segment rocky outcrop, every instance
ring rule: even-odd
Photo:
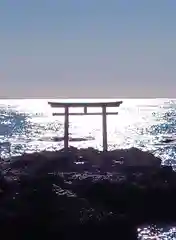
[[[5,174],[1,174],[0,185],[0,228],[1,234],[4,234],[8,240],[12,234],[15,239],[25,239],[26,234],[30,239],[37,236],[45,235],[45,239],[50,239],[57,236],[61,239],[77,238],[78,234],[80,238],[91,239],[95,239],[103,237],[111,237],[115,236],[120,239],[125,239],[129,240],[136,239],[136,226],[147,222],[168,221],[176,221],[176,210],[175,206],[176,198],[176,173],[167,167],[161,167],[151,172],[130,173],[103,174],[81,173],[55,173],[49,174],[45,171],[27,175],[21,174],[14,180],[8,178]]]
[[[136,166],[153,167],[158,167],[161,165],[161,161],[160,159],[156,157],[152,154],[151,153],[142,151],[136,148],[130,148],[132,149],[121,150],[113,152],[114,156],[117,156],[117,154],[122,161],[123,159],[123,164],[126,166]]]
[[[133,171],[138,168],[142,167],[146,168],[150,167],[154,168],[159,168],[161,164],[161,160],[148,152],[144,152],[140,150],[135,148],[127,149],[119,149],[107,152],[102,152],[92,148],[83,149],[79,149],[71,147],[68,152],[65,152],[64,149],[54,152],[48,152],[44,151],[39,153],[27,154],[21,155],[23,156],[13,157],[6,166],[15,169],[19,169],[22,171],[26,171],[30,173],[39,171],[48,172],[48,171],[53,172],[53,171],[58,172],[58,171],[65,172],[81,172],[85,171],[94,172],[100,171],[107,172],[118,172],[128,167],[133,168]]]
[[[16,239],[25,239],[26,234],[30,239],[36,237],[36,232],[39,233],[39,238],[43,234],[47,240],[57,236],[61,239],[77,238],[78,233],[81,239],[95,239],[104,237],[111,238],[115,236],[120,239],[136,239],[136,226],[145,222],[168,221],[172,221],[176,220],[176,211],[175,207],[176,197],[176,173],[169,167],[161,166],[161,160],[155,157],[151,154],[134,148],[127,150],[116,150],[104,153],[91,148],[85,149],[78,149],[71,147],[67,153],[63,150],[55,152],[45,152],[30,154],[12,158],[1,166],[2,171],[0,177],[0,232],[8,238],[8,233]]]

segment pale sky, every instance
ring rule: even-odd
[[[90,97],[94,98],[149,97],[176,97],[176,0],[0,0],[0,97],[19,98],[86,98]]]

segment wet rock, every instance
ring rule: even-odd
[[[168,138],[165,139],[160,142],[163,143],[172,143],[172,142],[176,141],[176,139]]]
[[[92,238],[99,236],[109,236],[108,226],[111,226],[111,233],[121,239],[132,239],[135,235],[134,230],[136,226],[145,222],[176,220],[176,210],[175,206],[176,198],[176,174],[171,167],[165,167],[161,166],[161,160],[150,153],[133,148],[126,150],[116,150],[104,153],[91,148],[87,149],[79,149],[71,147],[67,153],[64,149],[56,152],[48,152],[44,151],[40,153],[26,154],[20,157],[12,158],[8,166],[8,171],[4,171],[0,180],[0,189],[3,189],[3,194],[0,194],[0,231],[13,233],[14,238],[19,234],[23,234],[23,240],[26,233],[31,237],[36,237],[36,231],[49,237],[60,236],[61,232],[67,238],[77,238],[77,234],[81,232],[84,239],[90,235],[86,228],[96,229],[96,233]],[[18,177],[10,181],[6,181],[10,171]]]
[[[136,148],[130,148],[132,149],[122,150],[121,150],[120,154],[120,158],[124,157],[122,158],[124,159],[123,161],[125,166],[145,166],[145,167],[149,166],[156,167],[160,167],[161,163],[161,159],[160,159],[156,157],[152,154],[148,152],[144,152]],[[117,150],[116,152],[118,152]]]
[[[142,171],[142,168],[146,169],[151,167],[152,168],[158,168],[161,164],[161,160],[148,152],[144,152],[140,150],[135,148],[127,149],[119,149],[107,152],[101,152],[92,148],[83,149],[79,149],[72,147],[70,147],[67,152],[63,149],[59,151],[54,152],[50,152],[44,151],[39,153],[27,154],[23,154],[22,156],[14,157],[6,165],[7,169],[10,165],[11,168],[30,172],[30,173],[38,171],[50,172],[59,171],[69,171],[67,172],[76,171],[80,172],[87,171],[95,171],[97,169],[103,172],[115,172],[122,171],[124,168],[129,171],[133,167],[132,171],[136,170],[137,171]]]

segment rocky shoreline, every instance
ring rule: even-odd
[[[176,220],[176,210],[175,206],[176,198],[176,174],[171,167],[161,166],[161,160],[150,153],[134,148],[123,150],[120,149],[104,153],[92,148],[84,149],[78,149],[71,147],[67,153],[63,150],[56,152],[43,152],[23,155],[18,157],[14,157],[8,161],[1,160],[0,195],[0,230],[7,236],[12,234],[16,237],[26,239],[44,234],[47,238],[59,235],[61,239],[74,238],[78,238],[78,232],[81,238],[92,239],[108,236],[107,237],[121,236],[121,239],[136,239],[136,226],[146,223],[167,222],[172,222]]]

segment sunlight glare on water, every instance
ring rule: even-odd
[[[175,151],[173,151],[173,146],[170,148],[159,147],[158,145],[163,137],[173,135],[176,127],[174,118],[175,100],[165,99],[118,99],[123,101],[123,104],[118,108],[110,108],[106,111],[118,111],[119,115],[107,116],[108,144],[109,149],[120,148],[138,147],[140,149],[153,151],[157,154],[160,154],[163,159],[169,159],[171,154],[175,160]],[[72,99],[68,100],[46,99],[28,99],[24,100],[0,100],[1,121],[0,138],[2,142],[9,142],[10,146],[10,150],[12,155],[20,154],[25,151],[29,152],[45,150],[54,150],[63,147],[63,141],[55,142],[51,141],[51,137],[63,137],[64,131],[63,127],[64,121],[64,117],[52,117],[52,111],[63,112],[63,109],[53,109],[48,105],[48,101],[73,102],[84,102],[119,101],[116,99]],[[69,118],[70,122],[70,127],[69,132],[72,139],[78,139],[83,141],[70,141],[70,145],[78,147],[93,147],[102,149],[102,116],[72,116]],[[82,109],[70,109],[71,112],[78,112],[83,111]],[[5,143],[1,149],[1,154],[5,155]],[[101,109],[91,108],[89,112],[101,111]]]
[[[136,147],[141,149],[150,151],[161,158],[164,164],[171,165],[176,169],[176,145],[174,139],[176,140],[176,100],[166,99],[124,99],[122,105],[118,108],[106,110],[111,111],[118,111],[119,115],[108,116],[107,120],[108,138],[108,145],[109,149],[120,148],[125,148]],[[24,152],[31,153],[37,151],[48,150],[50,151],[57,150],[63,147],[63,141],[54,141],[53,137],[63,137],[64,133],[64,117],[55,117],[51,114],[57,109],[53,109],[48,105],[48,101],[67,101],[69,100],[59,100],[55,99],[45,100],[25,99],[27,100],[0,100],[0,153],[2,158],[23,154]],[[78,147],[92,147],[102,149],[102,116],[71,116],[69,119],[69,125],[70,145]],[[175,234],[175,228],[171,227],[162,229],[158,228],[154,229],[148,225],[147,229],[144,228],[139,231],[139,239],[176,239]],[[68,101],[74,102],[115,101],[114,99],[107,100],[107,99],[74,99]],[[163,140],[172,138],[174,142],[164,143]],[[80,109],[70,109],[70,111],[78,112],[83,111]],[[90,109],[87,111],[101,111],[101,109]],[[58,111],[63,112],[63,109]]]

